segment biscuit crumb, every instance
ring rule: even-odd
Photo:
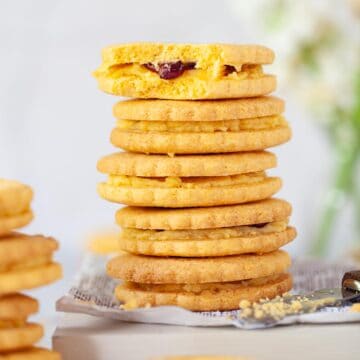
[[[240,309],[245,309],[250,307],[251,305],[250,301],[246,300],[241,300],[239,305],[240,307]]]
[[[131,299],[131,300],[125,303],[120,305],[120,309],[123,310],[128,311],[133,310],[139,307],[137,303],[136,299]]]
[[[309,313],[314,312],[321,307],[332,305],[336,302],[335,298],[330,297],[322,299],[312,300],[306,297],[297,296],[292,299],[289,297],[291,297],[288,293],[283,296],[278,296],[272,300],[262,299],[258,303],[248,304],[242,300],[239,305],[241,312],[239,315],[240,318],[245,319],[254,318],[258,320],[263,320],[271,318],[277,320],[282,320],[285,316],[303,313]],[[360,305],[359,309],[354,311],[360,311]]]

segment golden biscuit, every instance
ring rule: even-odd
[[[18,327],[0,328],[0,352],[12,351],[29,347],[35,343],[40,340],[43,335],[43,328],[41,325],[32,323],[26,323]]]
[[[290,265],[290,258],[288,254],[280,249],[275,251],[261,255],[242,255],[221,257],[205,258],[172,258],[154,257],[134,255],[128,254],[119,256],[110,260],[107,265],[107,272],[109,276],[130,282],[158,284],[191,284],[221,282],[229,282],[261,277],[282,273],[286,271]]]
[[[137,99],[124,101],[120,101],[114,105],[113,111],[114,115],[117,119],[133,120],[137,121],[141,120],[150,121],[164,121],[168,122],[175,121],[193,121],[197,122],[208,121],[218,121],[254,118],[281,114],[284,110],[284,101],[276,97],[270,96],[265,97],[236,99],[230,99],[214,101],[213,100],[195,101],[151,100],[145,100]]]
[[[129,283],[118,285],[115,291],[116,297],[123,302],[126,308],[128,304],[134,308],[138,307],[172,305],[179,306],[194,311],[221,311],[238,309],[240,301],[245,300],[252,302],[256,302],[264,298],[273,298],[282,294],[290,290],[292,286],[292,280],[290,274],[280,274],[258,279],[232,282],[230,283],[214,283],[202,285],[160,285]]]
[[[101,90],[116,95],[140,98],[183,99],[212,99],[249,97],[267,94],[274,90],[276,86],[275,76],[263,74],[261,65],[272,63],[275,54],[269,49],[258,45],[193,44],[133,43],[113,46],[104,49],[102,53],[102,64],[94,73]]]
[[[149,208],[127,207],[118,210],[116,214],[116,222],[124,228],[129,228],[163,230],[171,230],[204,229],[239,226],[246,225],[259,224],[283,220],[289,217],[292,210],[290,204],[284,200],[276,199],[268,199],[256,202],[238,205],[187,209],[169,209]]]
[[[60,279],[62,276],[62,269],[60,265],[56,263],[52,263],[50,258],[44,257],[46,258],[35,259],[25,266],[5,272],[0,272],[0,295],[7,294],[29,289],[48,284]]]
[[[133,152],[139,152],[151,154],[189,154],[212,153],[224,153],[246,151],[254,151],[266,149],[287,142],[291,137],[291,129],[285,121],[273,128],[254,130],[246,130],[234,132],[223,132],[219,131],[215,132],[184,133],[172,132],[138,132],[114,128],[111,134],[111,141],[114,146]]]
[[[1,236],[10,232],[11,230],[18,229],[25,226],[29,224],[33,218],[33,214],[31,210],[29,210],[21,214],[8,216],[0,216],[0,236]]]
[[[131,153],[121,152],[109,155],[104,157],[98,162],[97,167],[99,171],[105,174],[145,177],[189,177],[212,176],[226,176],[253,172],[262,171],[276,166],[277,162],[276,156],[270,152],[262,151],[256,152],[237,153],[206,155],[183,155],[172,157],[165,155],[148,155],[136,153]]]
[[[1,179],[0,177],[0,218],[5,217],[22,214],[29,211],[30,205],[33,195],[33,193],[30,187],[19,182],[13,180]]]
[[[261,172],[225,177],[175,178],[170,177],[163,179],[150,179],[133,177],[117,176],[110,176],[108,182],[98,184],[98,191],[100,196],[107,200],[128,205],[135,206],[168,207],[168,208],[185,207],[194,207],[237,204],[269,198],[281,188],[281,182],[280,178],[274,177],[268,177]]]
[[[0,296],[0,321],[3,320],[24,319],[38,312],[39,305],[37,300],[25,295],[21,294],[8,294],[10,295]]]
[[[249,226],[243,228],[249,228],[249,234],[245,234],[241,236],[232,235],[226,230],[235,230],[232,228],[228,228],[204,230],[195,230],[165,231],[161,232],[162,237],[153,236],[153,238],[146,232],[154,232],[154,230],[148,230],[124,229],[121,235],[119,245],[122,250],[135,254],[155,256],[199,257],[236,255],[250,253],[258,253],[260,254],[273,251],[285,245],[294,239],[296,235],[296,230],[292,227],[288,227],[284,221],[284,229],[277,231],[271,231],[271,226],[268,232],[261,231],[273,223],[268,224],[260,229]],[[165,232],[168,239],[161,239]],[[219,232],[219,238],[213,235]],[[181,233],[186,233],[188,236],[181,236]],[[147,234],[138,234],[143,232]],[[221,238],[221,231],[223,235]],[[205,232],[205,234],[200,233]]]
[[[45,349],[33,347],[19,351],[1,354],[0,359],[5,360],[61,360],[61,357],[59,353]]]
[[[32,236],[19,233],[10,233],[1,237],[0,238],[0,272],[8,270],[14,265],[44,256],[49,256],[58,249],[58,244],[56,240],[50,237],[46,237],[39,235]]]

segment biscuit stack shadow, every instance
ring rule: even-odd
[[[56,360],[60,359],[60,355],[55,352],[33,346],[43,337],[43,327],[39,324],[28,322],[29,317],[38,312],[38,300],[19,292],[48,284],[61,278],[62,273],[60,265],[52,261],[52,256],[58,247],[58,243],[52,238],[39,235],[31,236],[14,231],[30,223],[33,217],[30,205],[33,195],[32,190],[27,186],[15,181],[0,179],[0,358],[23,359],[42,359]]]
[[[103,198],[113,202],[129,205],[116,213],[116,221],[122,228],[119,247],[128,253],[109,260],[107,274],[124,281],[114,291],[125,309],[148,306],[177,305],[196,311],[237,309],[241,300],[255,302],[263,298],[273,298],[291,289],[292,281],[288,271],[290,259],[287,253],[278,249],[295,238],[296,230],[287,224],[292,208],[285,200],[270,198],[281,188],[281,179],[267,175],[266,171],[276,166],[276,155],[263,150],[288,141],[291,136],[290,128],[283,116],[284,104],[280,99],[265,95],[275,89],[275,77],[263,74],[262,65],[273,62],[272,50],[259,46],[144,44],[121,45],[104,49],[103,64],[95,73],[101,89],[115,95],[143,98],[118,102],[113,108],[117,123],[111,135],[112,144],[127,151],[106,156],[98,162],[98,171],[109,175],[108,180],[98,185],[98,192]]]

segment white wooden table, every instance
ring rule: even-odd
[[[246,331],[230,327],[216,328],[185,327],[164,325],[154,325],[122,322],[92,317],[87,315],[73,314],[66,314],[61,320],[53,337],[54,348],[62,353],[64,360],[87,360],[104,359],[145,360],[155,356],[174,354],[186,355],[190,354],[235,355],[249,356],[253,359],[275,360],[318,359],[335,360],[360,359],[360,324],[308,325],[302,325],[279,327],[271,329]]]

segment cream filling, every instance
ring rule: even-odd
[[[261,227],[251,226],[252,225],[244,226],[240,226],[224,228],[209,229],[187,230],[151,230],[131,229],[127,228],[123,229],[120,238],[123,239],[145,241],[180,241],[213,240],[219,240],[253,236],[258,236],[258,235],[285,231],[288,224],[288,219],[282,221],[270,222]]]
[[[192,177],[182,178],[178,177],[146,178],[133,176],[115,175],[110,175],[106,184],[117,187],[127,186],[135,188],[181,188],[186,189],[201,188],[222,187],[261,182],[265,180],[267,174],[263,171],[257,172],[237,175],[213,177]]]
[[[285,274],[278,274],[269,276],[262,277],[255,279],[250,279],[238,281],[222,283],[215,283],[193,284],[148,284],[129,282],[125,282],[125,286],[130,289],[146,291],[163,292],[169,293],[174,292],[185,292],[190,293],[199,294],[205,291],[208,292],[216,293],[223,290],[228,290],[237,289],[241,287],[261,286],[273,283],[277,281],[282,278]]]
[[[149,80],[153,79],[157,80],[158,79],[162,81],[173,81],[178,79],[182,79],[190,77],[195,77],[201,80],[224,80],[228,79],[232,80],[255,79],[263,76],[263,70],[261,65],[251,64],[245,64],[235,67],[235,71],[227,74],[225,65],[222,65],[205,69],[197,68],[189,70],[185,70],[182,74],[174,79],[169,80],[161,79],[159,74],[148,69],[143,64],[135,63],[131,63],[129,64],[116,64],[114,65],[104,64],[95,72],[95,76],[100,76],[114,79],[121,78],[141,78]]]
[[[117,121],[116,125],[118,129],[139,132],[166,132],[185,133],[189,132],[193,133],[208,132],[206,133],[221,132],[236,132],[250,130],[258,130],[271,129],[283,126],[288,126],[286,121],[280,114],[275,116],[271,116],[245,119],[217,121],[156,121],[118,120]]]

